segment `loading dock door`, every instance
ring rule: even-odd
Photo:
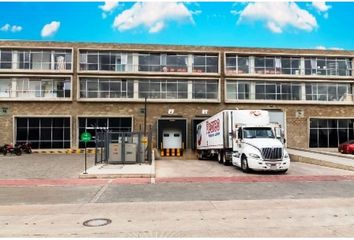
[[[182,147],[182,134],[180,130],[170,129],[168,129],[163,131],[163,138],[162,143],[163,149],[181,149]]]
[[[171,149],[174,148],[179,149],[177,148],[183,149],[187,147],[186,143],[187,135],[186,131],[187,127],[187,123],[186,119],[184,119],[162,118],[158,120],[157,129],[157,145],[158,149],[170,149],[165,146],[178,146],[176,147],[171,147]],[[166,134],[165,138],[164,134]]]

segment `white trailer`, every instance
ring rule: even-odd
[[[216,157],[219,163],[230,164],[240,167],[245,173],[251,169],[256,170],[268,170],[286,172],[290,165],[290,161],[289,156],[282,142],[281,130],[279,125],[270,123],[269,114],[267,111],[257,110],[224,110],[209,118],[197,125],[197,150],[199,159],[210,158]]]

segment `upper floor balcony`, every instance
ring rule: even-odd
[[[215,75],[219,73],[219,57],[218,53],[147,53],[107,51],[85,50],[80,50],[79,59],[79,72],[95,72],[138,73],[142,73],[147,74],[152,73],[157,74],[200,74]]]
[[[225,71],[227,75],[282,75],[290,76],[289,75],[305,77],[303,76],[322,77],[322,76],[329,77],[353,77],[352,72],[352,58],[326,57],[312,57],[304,56],[306,57],[296,56],[249,56],[233,54],[226,54]]]
[[[72,72],[72,49],[22,49],[0,48],[0,72],[21,72],[25,71],[36,72]]]

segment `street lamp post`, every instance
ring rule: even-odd
[[[146,137],[146,125],[147,111],[147,98],[145,95],[144,110],[144,137]]]

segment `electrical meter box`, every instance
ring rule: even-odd
[[[137,159],[136,160],[137,154],[137,144],[131,143],[133,144],[127,143],[125,145],[125,162],[130,163],[135,163]]]
[[[137,160],[137,144],[131,143],[124,143],[124,147],[122,143],[111,143],[109,146],[109,163],[135,163]]]

